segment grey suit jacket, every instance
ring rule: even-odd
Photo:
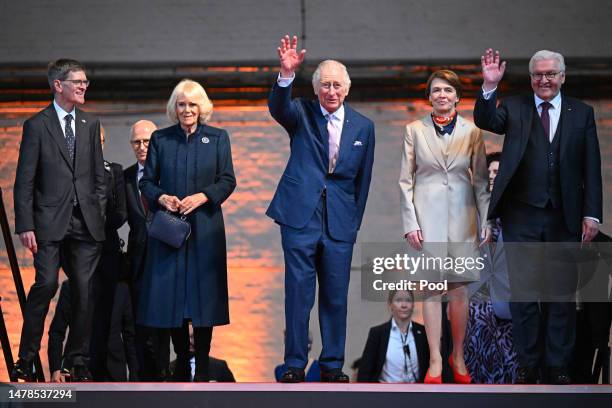
[[[15,232],[34,231],[38,240],[60,241],[66,235],[73,209],[73,199],[75,194],[87,227],[94,240],[101,241],[105,240],[104,228],[105,218],[106,191],[102,150],[100,140],[100,124],[98,120],[77,108],[75,120],[76,139],[74,164],[70,159],[63,132],[54,107],[52,104],[26,121],[24,125],[14,188]]]

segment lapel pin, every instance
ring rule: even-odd
[[[362,146],[362,142],[358,140],[354,142],[354,146]]]
[[[210,142],[209,138],[205,137],[202,137],[201,142],[205,144],[208,144]]]
[[[82,123],[86,123],[86,120],[85,119],[81,119]]]

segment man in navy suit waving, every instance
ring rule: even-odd
[[[331,59],[321,62],[313,75],[312,84],[318,100],[291,99],[291,87],[296,71],[304,60],[305,50],[297,51],[297,37],[283,37],[278,51],[280,62],[280,74],[269,96],[269,110],[274,119],[287,130],[290,140],[290,157],[267,213],[280,225],[285,262],[285,315],[286,323],[285,364],[288,368],[280,382],[300,382],[304,380],[304,368],[307,364],[309,315],[314,303],[317,275],[319,280],[319,319],[322,342],[322,350],[319,360],[321,367],[321,380],[329,382],[348,382],[350,378],[342,372],[346,332],[347,297],[353,246],[362,220],[371,179],[375,139],[373,122],[349,107],[344,101],[350,87],[350,79],[345,65]]]

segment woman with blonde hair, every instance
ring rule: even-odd
[[[203,87],[197,82],[185,78],[175,87],[167,105],[167,115],[174,125],[154,132],[151,137],[143,176],[140,181],[139,186],[151,215],[157,211],[170,211],[184,216],[191,225],[191,234],[180,248],[176,249],[153,237],[149,237],[143,278],[141,283],[137,322],[145,326],[171,329],[172,338],[177,357],[177,365],[174,375],[175,380],[190,381],[189,351],[189,321],[194,330],[196,371],[194,381],[209,381],[208,357],[212,335],[212,326],[229,324],[225,233],[221,204],[230,196],[236,185],[228,133],[224,130],[206,125],[212,114],[213,107]]]

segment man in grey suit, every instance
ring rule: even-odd
[[[18,359],[12,374],[21,379],[33,381],[32,362],[39,350],[47,311],[58,286],[58,273],[61,266],[69,278],[73,298],[71,306],[74,313],[67,345],[67,361],[74,381],[87,381],[92,379],[86,365],[87,343],[90,323],[87,318],[91,297],[90,282],[99,260],[104,233],[104,214],[106,201],[103,159],[100,138],[100,122],[76,107],[85,102],[85,94],[89,85],[84,66],[76,60],[60,59],[49,64],[48,81],[54,96],[54,102],[24,123],[14,189],[15,229],[23,245],[34,255],[35,279],[27,298]]]

